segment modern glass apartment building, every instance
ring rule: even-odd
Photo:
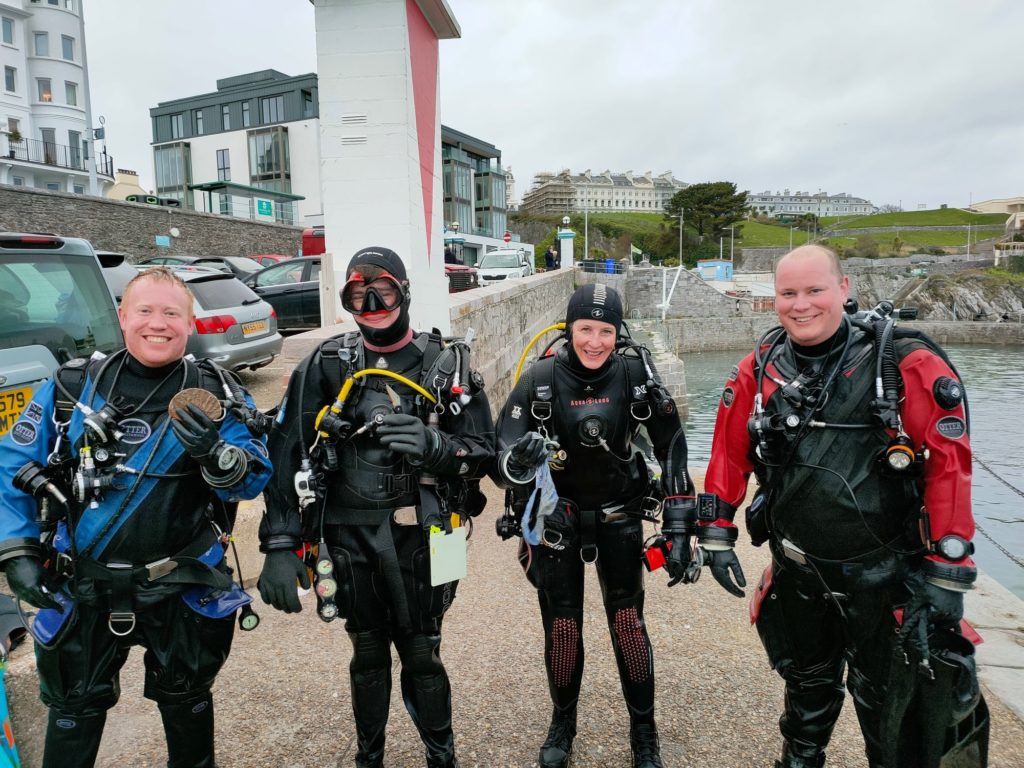
[[[179,199],[184,207],[201,211],[290,224],[302,224],[306,216],[321,214],[319,183],[319,130],[316,74],[308,74],[292,77],[272,69],[217,80],[217,91],[161,103],[151,110],[156,192],[159,197]]]
[[[443,125],[441,130],[444,224],[450,229],[453,222],[458,222],[460,232],[496,238],[501,238],[507,227],[507,206],[506,173],[501,164],[501,152],[493,145]]]
[[[215,92],[164,102],[151,109],[156,192],[159,197],[179,199],[184,207],[207,212],[291,224],[320,224],[323,215],[320,185],[320,135],[317,75],[313,73],[293,77],[271,69],[218,80]],[[462,232],[500,238],[507,227],[506,185],[500,150],[486,142],[442,125],[443,225],[458,221]]]

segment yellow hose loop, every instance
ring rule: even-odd
[[[559,322],[544,329],[537,333],[530,341],[525,348],[520,358],[515,373],[513,386],[518,382],[524,364],[528,353],[541,336],[553,330],[565,331],[566,326],[564,322]]]
[[[339,392],[335,406],[339,408],[343,406],[353,385],[355,379],[362,378],[366,376],[373,375],[388,377],[396,380],[404,384],[425,397],[430,402],[436,404],[437,399],[426,390],[415,382],[406,377],[391,371],[385,369],[369,368],[357,372],[347,379]]]

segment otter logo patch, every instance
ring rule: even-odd
[[[936,424],[936,430],[944,437],[954,440],[962,438],[966,433],[966,426],[963,420],[958,417],[952,416],[941,418]]]
[[[20,445],[27,446],[35,442],[38,433],[35,425],[24,421],[18,421],[11,430],[10,434],[13,440]]]
[[[121,442],[134,445],[143,443],[151,436],[151,426],[146,422],[137,418],[129,418],[120,422],[119,426],[124,435]]]
[[[733,388],[726,386],[723,392],[721,400],[725,407],[730,407],[733,402],[735,394]]]

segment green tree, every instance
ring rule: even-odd
[[[735,183],[722,181],[695,184],[677,192],[666,205],[666,218],[679,215],[682,208],[686,226],[695,230],[702,239],[706,236],[714,239],[722,236],[726,228],[744,219],[746,214],[747,191],[737,192]]]

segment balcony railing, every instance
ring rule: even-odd
[[[88,171],[87,161],[81,148],[37,140],[23,139],[19,142],[13,142],[8,139],[6,158],[81,171]],[[104,153],[96,157],[96,169],[98,174],[113,178],[114,162],[112,157]]]

